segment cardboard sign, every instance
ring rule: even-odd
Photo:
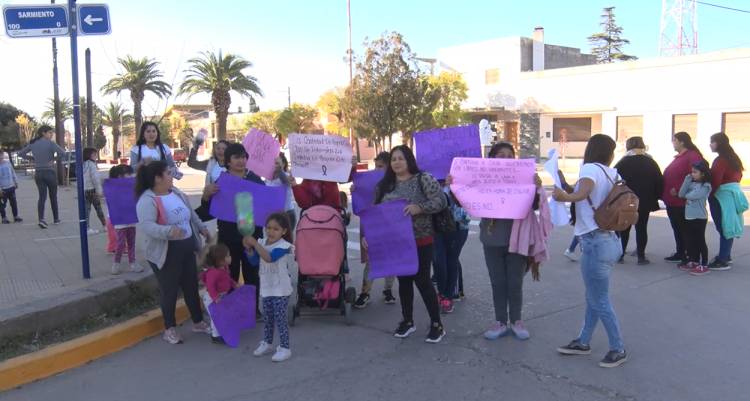
[[[211,319],[222,338],[228,346],[235,348],[239,345],[241,332],[245,330],[254,328],[256,324],[256,313],[255,296],[256,288],[251,285],[243,285],[225,296],[218,302],[214,302],[209,305],[209,311]]]
[[[536,191],[536,186],[534,182],[535,164],[534,159],[507,159],[455,158],[450,171],[453,180],[451,190],[463,207],[471,216],[485,218],[520,219],[526,217],[531,208]]]
[[[430,173],[437,179],[444,179],[450,170],[453,159],[457,157],[482,157],[478,125],[470,125],[419,132],[414,135],[416,147],[416,156],[418,164],[421,169]]]
[[[246,164],[246,168],[252,171],[256,174],[267,179],[272,179],[275,168],[275,163],[280,151],[280,144],[274,137],[262,131],[255,129],[251,129],[242,141],[244,147],[248,154],[248,159]]]
[[[136,208],[137,199],[135,193],[135,177],[122,178],[108,179],[104,180],[102,187],[107,205],[110,218],[112,225],[121,225],[134,224],[138,223]]]
[[[274,187],[257,184],[235,176],[228,173],[222,173],[217,182],[220,190],[211,198],[209,213],[219,220],[238,223],[235,200],[238,193],[246,192],[252,194],[252,199],[253,213],[255,224],[264,225],[269,215],[276,212],[284,211],[285,207],[286,195],[287,187],[283,186]]]
[[[352,209],[354,214],[359,215],[362,210],[373,205],[374,201],[376,186],[382,179],[384,175],[384,170],[371,170],[373,171],[358,172],[353,175],[353,190],[351,194],[352,200]]]
[[[352,150],[347,138],[335,135],[289,134],[289,141],[292,175],[300,178],[333,182],[348,182],[352,168]]]
[[[368,247],[367,252],[370,265],[369,279],[393,276],[408,276],[416,274],[418,270],[418,259],[416,241],[413,231],[412,218],[404,214],[404,210],[408,203],[404,200],[398,200],[368,207],[360,212],[360,221]]]

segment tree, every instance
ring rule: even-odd
[[[67,98],[63,98],[59,100],[62,123],[68,120],[73,118],[73,107],[71,99]],[[45,111],[41,114],[42,121],[51,122],[55,120],[54,102],[54,98],[48,98]]]
[[[231,54],[223,55],[220,50],[217,55],[211,52],[202,52],[199,57],[188,60],[192,67],[185,71],[187,74],[185,80],[180,87],[179,94],[186,94],[207,93],[211,94],[211,101],[217,117],[219,139],[226,139],[226,134],[228,111],[231,105],[231,90],[252,99],[253,95],[262,96],[262,92],[258,85],[255,77],[243,74],[243,70],[252,67],[252,63],[238,56]]]
[[[399,33],[393,32],[371,42],[364,41],[365,53],[363,58],[357,60],[357,73],[346,93],[342,107],[347,126],[353,128],[357,135],[381,143],[385,137],[390,138],[394,132],[401,131],[407,139],[416,131],[433,125],[431,114],[437,101],[435,94],[430,92],[428,83],[420,77],[415,55]]]
[[[36,121],[26,113],[20,112],[16,118],[15,121],[19,128],[20,134],[20,142],[22,145],[30,142],[38,125]]]
[[[245,129],[255,128],[257,129],[273,135],[280,139],[279,135],[277,134],[276,123],[281,111],[271,110],[269,111],[261,111],[254,114],[247,119],[245,123]]]
[[[603,9],[602,20],[600,24],[604,32],[596,33],[588,37],[588,41],[592,46],[591,53],[597,57],[597,63],[609,63],[617,61],[637,60],[636,56],[624,54],[621,49],[626,45],[630,43],[630,41],[621,37],[623,29],[615,23],[614,7],[607,7]]]
[[[124,71],[108,81],[102,88],[105,95],[114,93],[118,94],[126,90],[130,92],[130,96],[133,103],[133,114],[135,125],[135,131],[139,132],[143,121],[142,110],[142,104],[146,92],[151,92],[160,98],[166,98],[171,94],[172,86],[161,80],[163,74],[158,68],[159,64],[157,61],[144,57],[140,59],[136,59],[129,55],[124,58],[119,58],[118,63],[123,67]]]
[[[95,130],[94,137],[94,146],[97,150],[101,151],[106,145],[107,142],[106,137],[104,134],[103,126],[99,125]]]
[[[170,138],[178,138],[181,148],[188,151],[193,139],[193,131],[185,119],[179,113],[173,113],[168,118]]]
[[[88,147],[88,143],[89,133],[93,138],[94,132],[88,133],[87,126],[88,128],[87,119],[87,110],[88,106],[86,96],[81,96],[79,100],[80,104],[80,114],[81,128],[83,135],[84,141]],[[94,130],[102,124],[102,110],[95,104],[97,103],[92,102],[93,117],[92,126],[95,127]]]
[[[324,129],[325,132],[337,134],[343,136],[348,136],[348,130],[346,125],[344,122],[344,114],[342,106],[342,102],[344,101],[345,92],[340,89],[336,89],[325,92],[319,99],[316,105],[317,108],[327,114],[328,121]]]
[[[104,110],[102,119],[103,125],[109,126],[112,130],[112,134],[113,158],[116,158],[117,152],[117,148],[121,135],[124,135],[132,131],[125,128],[134,121],[134,116],[128,113],[128,110],[119,103],[110,102]]]
[[[275,127],[276,127],[277,137],[281,140],[286,137],[291,133],[309,133],[315,130],[315,122],[318,116],[317,110],[313,107],[297,103],[293,103],[290,108],[284,109],[278,116]]]
[[[16,121],[17,117],[23,113],[22,111],[7,103],[0,102],[0,147],[7,148],[19,147],[21,143],[21,134],[19,126]]]
[[[468,97],[468,86],[459,73],[453,72],[443,72],[436,76],[430,76],[427,78],[429,85],[431,91],[437,92],[438,100],[435,108],[432,112],[434,123],[437,127],[444,127],[460,125],[468,122],[467,115],[461,109],[461,105]]]

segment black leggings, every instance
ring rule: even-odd
[[[685,221],[685,230],[687,246],[688,261],[698,263],[704,266],[708,265],[708,251],[705,236],[705,231],[707,224],[707,219],[694,219]]]
[[[54,221],[59,221],[58,203],[57,196],[57,186],[58,188],[56,172],[52,170],[37,170],[35,173],[35,180],[38,190],[38,217],[39,221],[44,221],[45,205],[47,194],[49,191],[49,195]]]
[[[685,206],[681,207],[667,207],[667,213],[672,227],[676,248],[675,254],[683,260],[681,261],[687,261],[685,234]]]
[[[440,314],[437,299],[437,295],[430,278],[430,274],[433,252],[433,245],[418,246],[418,258],[419,264],[417,273],[412,276],[398,276],[399,288],[399,293],[401,301],[403,320],[406,322],[413,322],[413,312],[414,290],[413,285],[416,285],[425,304],[432,323],[440,323]]]
[[[636,236],[637,252],[638,258],[645,258],[645,251],[648,240],[648,229],[649,212],[645,210],[640,210],[638,220],[635,225]],[[628,245],[631,228],[629,228],[619,233],[622,245],[623,253],[625,253]]]
[[[175,311],[179,290],[182,290],[185,302],[194,323],[203,321],[198,285],[196,258],[194,250],[194,237],[182,240],[169,240],[165,264],[159,270],[154,263],[149,263],[158,281],[160,293],[160,305],[163,316],[165,330],[176,326]]]

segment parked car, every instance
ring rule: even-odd
[[[178,168],[180,167],[182,163],[187,161],[188,153],[183,149],[174,149],[173,152],[173,159],[175,163]]]

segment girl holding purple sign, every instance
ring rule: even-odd
[[[204,224],[192,209],[186,195],[174,187],[171,172],[164,161],[154,161],[138,168],[135,191],[138,198],[137,207],[138,227],[146,237],[146,258],[157,279],[160,292],[160,304],[165,326],[163,339],[172,345],[182,343],[182,339],[176,330],[175,310],[179,291],[181,290],[193,322],[193,332],[210,334],[210,327],[203,319],[198,290],[196,255],[203,248],[203,242],[198,233],[210,241],[209,232]]]
[[[412,217],[414,233],[418,250],[418,270],[414,276],[398,276],[402,313],[402,319],[393,335],[398,338],[406,338],[416,330],[413,318],[414,285],[418,289],[425,304],[431,320],[430,330],[425,341],[429,343],[439,343],[446,333],[441,321],[437,295],[430,279],[430,270],[432,261],[435,230],[433,224],[432,215],[447,208],[447,200],[438,181],[431,174],[420,172],[413,151],[407,146],[401,145],[392,149],[390,162],[383,178],[376,188],[375,204],[396,200],[406,200],[410,203],[404,210],[404,214]],[[366,239],[362,244],[367,247]]]
[[[135,256],[136,234],[136,224],[113,225],[115,233],[116,241],[116,247],[111,272],[113,275],[120,274],[121,270],[120,267],[122,256],[127,247],[128,260],[131,272],[139,273],[143,271],[143,267],[136,263]],[[132,167],[128,165],[118,165],[111,168],[109,174],[109,178],[113,179],[131,177],[134,172]]]

